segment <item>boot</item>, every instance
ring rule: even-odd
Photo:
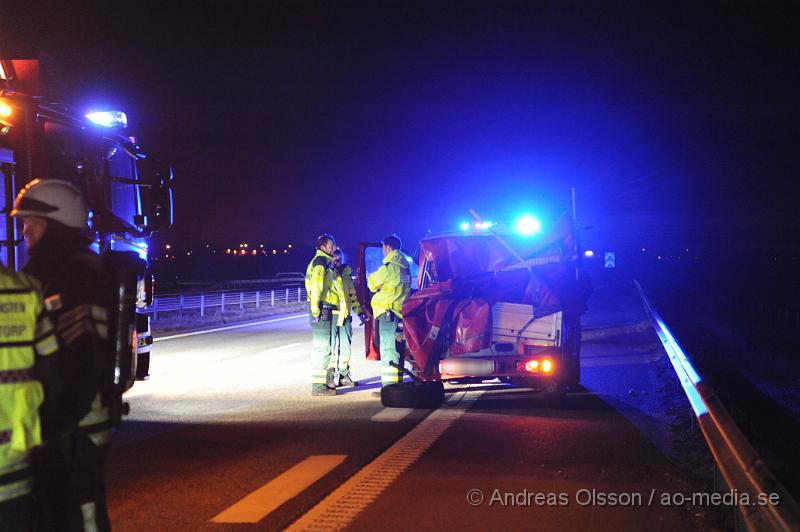
[[[350,374],[349,368],[344,370],[340,370],[338,378],[338,386],[356,386],[358,385],[357,381],[353,381]]]
[[[312,388],[311,395],[314,396],[331,396],[336,395],[336,389],[330,388],[325,384],[312,384]]]
[[[337,380],[337,373],[335,368],[328,368],[326,375],[326,385],[328,388],[335,389]]]

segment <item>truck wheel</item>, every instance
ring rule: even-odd
[[[581,373],[580,357],[579,353],[573,356],[570,369],[565,379],[564,384],[573,390],[579,387],[580,383]]]
[[[381,388],[381,401],[384,406],[398,408],[437,408],[444,400],[444,388],[442,382],[438,381],[425,381],[421,382],[406,382],[388,385]]]
[[[580,385],[581,373],[581,358],[580,354],[581,346],[581,327],[579,323],[575,328],[573,332],[569,347],[570,351],[570,368],[565,380],[565,384],[575,390]]]
[[[543,394],[543,401],[544,405],[550,408],[554,408],[560,406],[566,394],[564,387],[555,379],[545,383]]]
[[[150,351],[146,352],[137,354],[137,363],[136,374],[135,379],[140,381],[144,380],[148,380],[150,376],[149,372],[150,356]]]

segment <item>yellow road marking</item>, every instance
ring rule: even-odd
[[[305,459],[241,500],[212,518],[210,522],[219,523],[256,523],[287,501],[296,496],[312,484],[324,476],[344,461],[348,455],[312,455]]]

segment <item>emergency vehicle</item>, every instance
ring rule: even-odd
[[[382,387],[381,396],[384,406],[405,407],[432,407],[444,400],[444,382],[474,383],[492,380],[541,389],[551,398],[558,398],[566,389],[578,387],[580,380],[581,317],[592,289],[587,277],[580,267],[581,254],[572,217],[566,213],[545,230],[533,217],[523,216],[510,225],[479,220],[462,224],[460,230],[427,236],[419,242],[417,289],[403,305],[402,332],[398,334],[398,349],[405,354],[413,381]],[[380,244],[361,244],[357,263],[357,290],[362,307],[369,310],[370,294],[366,287],[366,277],[380,265]],[[365,323],[365,348],[368,359],[380,359],[379,343],[375,341],[372,320]]]
[[[38,60],[0,60],[0,171],[4,180],[0,196],[4,216],[0,217],[1,260],[12,270],[25,264],[25,248],[18,237],[18,227],[9,215],[17,193],[29,180],[55,178],[70,181],[84,192],[89,204],[91,229],[95,237],[92,248],[104,258],[104,265],[112,274],[116,299],[113,320],[117,334],[115,345],[114,385],[120,394],[132,386],[134,380],[147,378],[152,343],[147,308],[153,302],[153,278],[147,267],[148,239],[152,233],[170,227],[173,221],[172,187],[173,177],[170,165],[145,153],[126,129],[127,119],[124,113],[101,111],[80,113],[62,104],[52,102],[41,83]]]

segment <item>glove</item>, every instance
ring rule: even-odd
[[[360,325],[362,326],[364,325],[366,320],[366,316],[364,313],[360,313],[358,316],[358,317],[360,321]]]
[[[315,316],[312,316],[312,322],[315,323],[320,323],[321,319],[321,314],[319,314]]]

